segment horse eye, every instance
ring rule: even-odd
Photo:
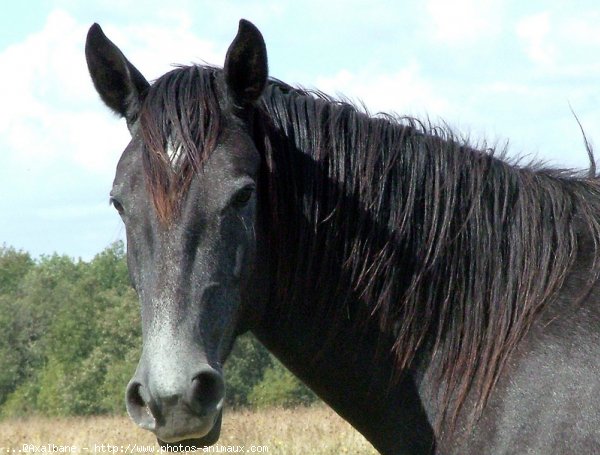
[[[122,215],[124,211],[124,208],[120,201],[113,197],[110,197],[109,201],[117,211],[118,213]]]
[[[247,204],[251,197],[254,191],[254,185],[249,185],[237,191],[234,195],[231,200],[231,205],[236,208],[243,208]]]

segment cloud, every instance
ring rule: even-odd
[[[80,24],[66,12],[58,10],[50,14],[43,29],[21,42],[6,49],[0,56],[0,67],[10,69],[0,74],[1,95],[5,105],[11,106],[0,113],[0,135],[5,141],[4,148],[18,161],[46,167],[57,161],[64,161],[78,168],[101,174],[112,173],[119,154],[128,141],[127,129],[102,106],[92,86],[86,67],[83,50],[88,24]],[[180,61],[189,62],[190,56],[199,55],[215,61],[220,57],[213,44],[199,39],[184,24],[173,31],[171,28],[143,24],[113,30],[111,26],[106,27],[106,32],[151,80],[170,69],[169,64]]]
[[[1,97],[9,108],[0,111],[0,135],[4,151],[14,162],[37,170],[41,173],[58,161],[63,165],[68,163],[91,172],[108,172],[108,162],[115,156],[105,152],[99,140],[92,140],[96,131],[108,140],[108,147],[117,147],[117,143],[126,143],[126,134],[117,132],[115,120],[91,105],[98,102],[97,97],[92,90],[83,55],[83,42],[86,32],[86,27],[78,23],[69,15],[61,11],[55,11],[48,18],[43,30],[28,37],[25,41],[11,46],[0,54],[0,67],[10,70],[0,73]]]
[[[442,116],[447,113],[449,106],[445,98],[437,94],[432,87],[421,74],[418,64],[412,63],[404,68],[390,73],[382,73],[374,76],[371,72],[366,70],[357,73],[353,73],[347,70],[342,70],[331,77],[321,76],[316,79],[316,85],[320,90],[333,95],[340,94],[353,100],[363,102],[371,112],[395,112],[404,114],[409,113],[413,114],[426,112],[433,116]]]
[[[486,1],[476,0],[457,0],[453,1],[441,0],[429,0],[426,4],[426,10],[430,17],[430,26],[432,35],[436,40],[444,42],[449,45],[476,45],[478,39],[496,34],[500,31],[499,25],[502,21],[498,19],[501,15],[500,2],[493,0]]]
[[[518,22],[516,26],[517,35],[521,38],[527,54],[531,60],[537,63],[545,65],[551,65],[555,63],[557,51],[554,45],[549,38],[554,33],[549,11],[526,17]]]
[[[600,48],[600,30],[596,25],[600,20],[600,10],[593,9],[589,10],[582,9],[570,11],[566,14],[561,15],[556,11],[547,11],[525,16],[516,21],[515,30],[520,42],[521,48],[531,62],[547,75],[564,75],[570,77],[598,76],[600,65],[593,56],[598,55]]]
[[[597,24],[600,23],[600,11],[593,11],[591,12],[586,12],[585,16],[580,15],[580,16],[569,18],[565,21],[562,28],[564,36],[569,38],[569,41],[577,45],[600,47],[600,29]]]
[[[308,84],[334,95],[340,93],[365,102],[371,112],[395,112],[419,116],[442,117],[453,124],[474,126],[475,132],[492,130],[494,136],[516,138],[515,151],[551,151],[559,164],[582,157],[579,132],[567,106],[571,102],[591,138],[597,137],[600,67],[593,56],[600,54],[599,12],[594,2],[576,9],[552,1],[536,14],[524,3],[473,0],[409,2],[401,7],[390,1],[362,7],[361,2],[299,5],[275,0],[244,2],[154,2],[141,16],[136,2],[124,0],[96,3],[61,0],[41,28],[19,42],[0,50],[0,97],[4,108],[0,112],[0,212],[10,217],[10,223],[0,223],[0,239],[38,254],[56,251],[89,258],[122,232],[120,221],[106,202],[117,161],[129,138],[126,126],[103,106],[90,81],[84,59],[84,41],[90,23],[98,19],[107,34],[150,81],[170,69],[172,63],[208,62],[220,65],[241,16],[253,19],[265,34],[275,76]]]
[[[84,57],[84,44],[89,23],[81,23],[64,10],[54,10],[41,29],[0,52],[0,95],[4,108],[0,112],[0,166],[1,171],[0,194],[5,195],[0,202],[0,212],[9,213],[28,212],[28,217],[12,217],[11,226],[0,227],[0,241],[8,241],[16,246],[33,244],[28,238],[46,239],[32,246],[34,254],[60,251],[89,258],[101,245],[85,245],[83,239],[104,237],[95,230],[100,226],[119,224],[118,218],[111,213],[106,201],[118,158],[129,141],[129,134],[123,122],[103,106],[91,83]],[[218,63],[223,60],[224,48],[199,38],[191,32],[189,22],[181,16],[179,24],[169,24],[137,22],[133,25],[115,28],[109,22],[104,28],[107,34],[150,80],[171,69],[171,63],[204,59]],[[81,237],[72,237],[63,226],[82,225]],[[83,216],[89,216],[89,223],[80,223]],[[91,211],[85,210],[86,206],[97,208]],[[48,231],[56,226],[52,236]]]

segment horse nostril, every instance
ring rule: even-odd
[[[197,374],[192,381],[192,385],[190,389],[189,402],[192,408],[199,414],[204,414],[208,412],[212,412],[221,407],[224,396],[225,389],[222,377],[217,371],[212,369],[205,370]]]
[[[150,397],[148,397],[144,388],[140,382],[133,382],[128,385],[126,393],[126,404],[127,412],[137,425],[148,430],[154,430],[156,426],[156,420],[149,406]]]

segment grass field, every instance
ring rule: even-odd
[[[226,453],[226,446],[244,446],[243,453],[259,453],[301,455],[318,454],[377,454],[370,444],[348,424],[325,406],[315,406],[310,408],[225,411],[220,440],[212,453]],[[98,453],[160,453],[152,435],[138,428],[126,417],[91,417],[87,418],[33,418],[22,420],[0,421],[0,454],[12,454],[33,453],[36,448],[42,454],[41,446],[45,446],[45,452],[61,453],[67,446],[75,447],[70,452],[89,454]]]

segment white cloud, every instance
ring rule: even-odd
[[[321,90],[330,94],[341,94],[353,100],[358,100],[364,103],[372,113],[376,112],[422,114],[426,112],[433,117],[446,115],[449,107],[447,101],[435,92],[431,85],[421,76],[419,67],[415,62],[404,68],[388,74],[381,74],[374,76],[369,70],[354,74],[345,69],[330,77],[324,76],[317,78],[315,85]]]
[[[25,41],[7,48],[0,56],[0,67],[11,69],[0,73],[0,95],[9,108],[0,111],[0,136],[4,142],[4,153],[9,153],[14,161],[31,166],[45,167],[60,159],[93,170],[102,172],[108,169],[108,160],[101,159],[109,155],[99,145],[99,141],[93,139],[94,132],[99,132],[110,141],[116,134],[123,141],[127,135],[116,133],[116,122],[92,106],[98,100],[92,89],[83,54],[83,42],[87,27],[77,23],[72,17],[61,11],[55,11],[48,18],[43,30],[28,37]]]
[[[208,62],[220,65],[240,17],[252,18],[263,30],[274,64],[285,68],[288,73],[298,67],[297,48],[336,62],[326,69],[302,59],[298,79],[331,94],[341,93],[364,102],[370,110],[443,118],[454,124],[469,126],[515,140],[514,151],[540,151],[553,154],[559,164],[579,159],[586,165],[578,129],[567,107],[570,101],[583,122],[589,137],[598,140],[600,65],[593,56],[600,55],[600,14],[594,2],[574,9],[549,1],[539,13],[532,16],[530,4],[477,0],[408,2],[400,7],[391,1],[364,6],[359,2],[299,5],[275,0],[243,2],[214,2],[200,6],[194,1],[154,2],[142,16],[136,3],[128,0],[93,3],[65,0],[59,3],[66,9],[51,13],[43,27],[22,41],[0,51],[0,97],[4,109],[0,111],[0,212],[10,214],[11,223],[0,223],[0,240],[36,253],[58,251],[89,257],[113,239],[122,225],[106,202],[116,162],[129,137],[125,125],[103,106],[89,79],[84,56],[84,41],[90,23],[99,18],[106,33],[150,80],[169,70],[171,63]],[[362,59],[357,59],[355,45],[360,41]],[[352,64],[357,70],[338,70]],[[525,53],[514,52],[519,44]],[[533,65],[522,61],[525,54]]]
[[[7,70],[0,73],[0,94],[4,105],[10,107],[0,111],[0,133],[5,151],[17,162],[47,166],[58,160],[63,160],[75,167],[102,174],[112,173],[118,156],[129,140],[125,126],[104,108],[93,88],[88,74],[83,51],[88,24],[80,24],[66,12],[58,10],[50,14],[43,29],[21,42],[6,49],[0,55],[0,67]],[[191,33],[189,21],[182,19],[176,27],[141,24],[115,30],[109,25],[104,31],[151,80],[172,68],[169,64],[179,62],[190,63],[190,57],[197,56],[218,63],[222,57],[213,44],[199,39]]]
[[[555,80],[569,80],[579,79],[583,81],[597,81],[600,77],[600,64],[598,60],[590,56],[598,55],[600,51],[600,30],[596,25],[600,19],[600,10],[579,10],[559,17],[555,11],[547,11],[524,17],[516,22],[515,29],[524,53],[530,60],[537,75],[541,79],[555,78]],[[580,89],[583,84],[578,84]]]
[[[567,39],[574,44],[588,46],[600,46],[600,28],[597,26],[600,21],[600,11],[594,13],[588,14],[584,17],[578,17],[568,18],[565,22],[563,27],[563,37]]]
[[[500,30],[500,2],[493,0],[429,0],[426,4],[426,9],[431,19],[430,25],[432,29],[433,36],[438,40],[450,45],[476,45],[478,39],[495,34]]]
[[[19,246],[32,244],[28,239],[45,239],[30,247],[34,254],[64,251],[88,257],[104,245],[84,245],[84,238],[104,238],[98,226],[113,225],[118,220],[106,202],[117,161],[130,138],[125,124],[104,106],[95,91],[88,74],[84,53],[85,38],[90,24],[78,22],[73,16],[62,10],[55,10],[48,17],[43,27],[20,42],[0,51],[0,97],[4,108],[0,110],[0,178],[0,210],[4,213],[28,212],[27,218],[11,219],[12,226],[3,226],[0,231],[0,240]],[[190,31],[190,23],[182,16],[178,23],[152,24],[141,22],[117,29],[105,23],[105,32],[150,80],[171,69],[171,63],[204,59],[217,63],[222,62],[224,47],[219,51],[213,43],[201,40]],[[69,235],[67,227],[80,222],[84,214],[90,217],[77,239]],[[56,232],[50,236],[51,225],[56,225]],[[95,207],[89,211],[81,210],[84,206]],[[64,208],[77,207],[73,211]]]
[[[110,39],[118,45],[132,63],[150,80],[155,79],[171,69],[173,64],[208,63],[222,66],[226,49],[222,46],[217,49],[217,44],[198,38],[191,30],[191,22],[183,16],[179,24],[168,24],[164,26],[153,24],[139,24],[115,28],[108,26],[103,29]]]
[[[556,59],[557,51],[551,40],[552,35],[554,31],[549,12],[544,12],[535,15],[529,16],[519,21],[516,26],[517,33],[523,42],[524,47],[527,54],[531,60],[539,64],[550,65],[554,64]]]

